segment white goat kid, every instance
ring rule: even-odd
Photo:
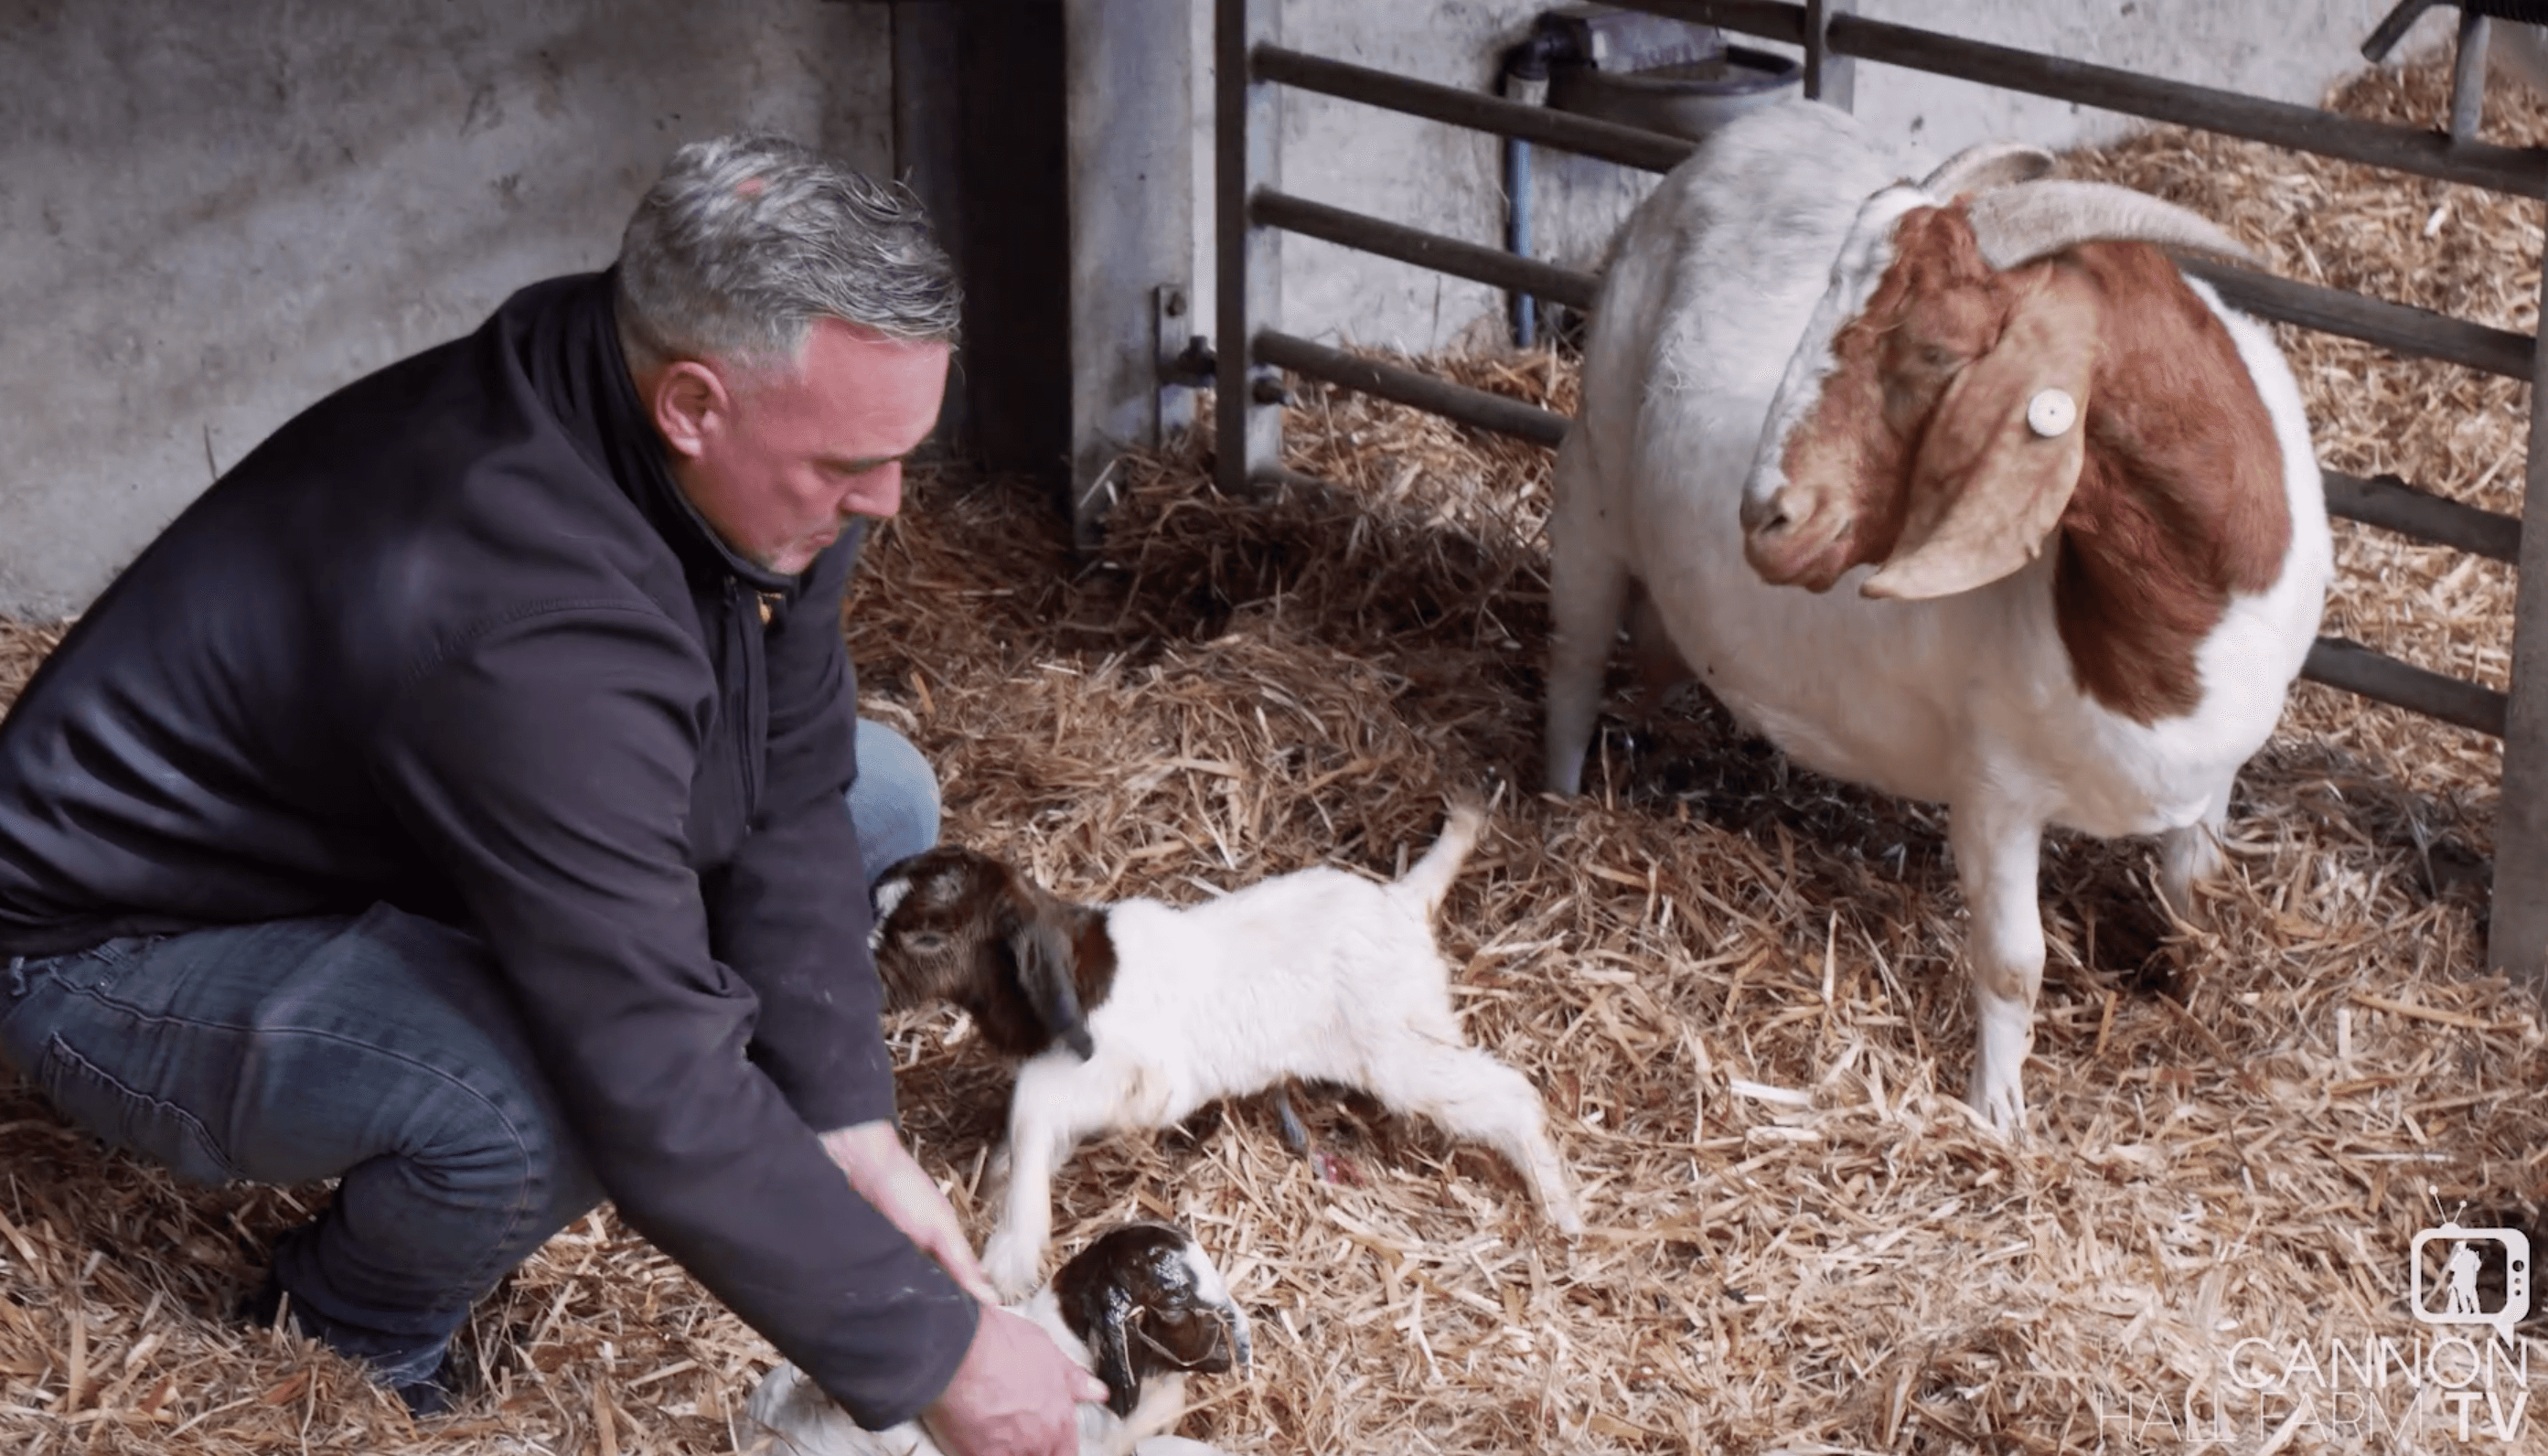
[[[1183,1228],[1142,1221],[1115,1227],[1066,1263],[1048,1288],[1009,1308],[1045,1330],[1066,1356],[1108,1384],[1109,1402],[1078,1408],[1081,1456],[1215,1456],[1212,1446],[1167,1434],[1186,1410],[1186,1373],[1245,1371],[1250,1359],[1250,1325],[1214,1265]],[[778,1439],[767,1456],[936,1456],[940,1448],[916,1419],[882,1431],[865,1431],[792,1364],[781,1364],[760,1381],[747,1403],[747,1413]]]
[[[1546,782],[1572,794],[1595,719],[1604,665],[1630,586],[1640,586],[1680,657],[1738,717],[1819,772],[1951,807],[1950,841],[1973,926],[1968,949],[1980,1042],[1967,1098],[2003,1133],[2023,1131],[2022,1075],[2046,951],[2036,881],[2043,831],[2056,823],[2101,836],[2162,833],[2161,892],[2180,914],[2193,914],[2192,884],[2214,872],[2234,772],[2267,739],[2315,634],[2332,562],[2319,473],[2297,386],[2267,333],[2171,266],[2149,241],[2229,254],[2242,250],[2202,218],[2120,187],[2036,180],[2052,159],[2028,147],[1977,148],[1908,186],[1891,155],[1850,117],[1809,102],[1758,112],[1718,132],[1643,205],[1612,251],[1584,371],[1584,409],[1556,463]]]
[[[1092,1134],[1168,1127],[1216,1099],[1262,1091],[1295,1077],[1360,1087],[1397,1112],[1423,1115],[1496,1148],[1523,1172],[1547,1217],[1568,1234],[1582,1229],[1569,1183],[1529,1080],[1464,1041],[1447,992],[1449,971],[1433,942],[1429,923],[1484,825],[1479,810],[1457,809],[1439,841],[1395,883],[1378,884],[1337,867],[1312,866],[1186,909],[1143,898],[1098,907],[1068,904],[991,857],[946,845],[892,867],[877,883],[876,965],[895,1006],[949,999],[965,1008],[991,1046],[1023,1060],[1010,1104],[1004,1212],[983,1252],[986,1274],[1005,1293],[1031,1284],[1050,1233],[1050,1178],[1075,1145]]]

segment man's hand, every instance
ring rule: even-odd
[[[958,1285],[990,1307],[999,1301],[963,1231],[958,1218],[937,1186],[906,1150],[889,1121],[875,1121],[820,1135],[823,1147],[854,1188],[919,1247],[936,1259]]]
[[[922,1420],[942,1449],[952,1456],[1077,1456],[1079,1448],[1075,1403],[1104,1401],[1108,1393],[1103,1383],[1068,1360],[1044,1330],[1022,1318],[993,1306],[986,1306],[967,1353],[944,1392],[922,1414]]]
[[[921,1417],[949,1456],[1074,1456],[1078,1449],[1075,1403],[1107,1400],[1106,1386],[1066,1358],[1044,1330],[1000,1307],[951,1205],[902,1144],[891,1124],[880,1120],[823,1134],[821,1143],[855,1189],[985,1305],[971,1344],[951,1382]]]

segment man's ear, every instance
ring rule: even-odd
[[[733,397],[723,377],[712,367],[696,360],[678,360],[658,370],[642,385],[646,406],[660,435],[675,455],[685,460],[698,458],[712,435],[726,426],[733,410]]]

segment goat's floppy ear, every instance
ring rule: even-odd
[[[1134,1364],[1131,1347],[1132,1301],[1119,1294],[1102,1302],[1083,1336],[1094,1363],[1094,1374],[1108,1387],[1107,1406],[1119,1416],[1129,1417],[1139,1401],[1141,1379]]]
[[[1964,367],[1946,388],[1924,431],[1911,470],[1903,529],[1893,553],[1860,588],[1869,597],[1929,599],[1979,588],[2018,571],[2042,551],[2071,498],[2084,463],[2090,382],[2098,350],[2099,308],[2089,284],[2061,270],[2048,268],[2017,282],[2022,292],[1994,348]]]
[[[1084,1061],[1093,1055],[1093,1041],[1088,1031],[1074,980],[1075,956],[1059,929],[1043,916],[1029,916],[1011,932],[1006,941],[1020,992],[1039,1023],[1055,1038],[1069,1046]]]

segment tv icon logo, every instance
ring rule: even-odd
[[[2480,1324],[2493,1327],[2507,1346],[2514,1341],[2514,1326],[2528,1314],[2530,1301],[2530,1244],[2525,1231],[2502,1228],[2468,1228],[2446,1221],[2443,1225],[2418,1231],[2413,1238],[2411,1259],[2411,1307],[2417,1321],[2438,1325]],[[2482,1286],[2483,1276],[2500,1272],[2501,1302],[2487,1309],[2487,1291]]]

